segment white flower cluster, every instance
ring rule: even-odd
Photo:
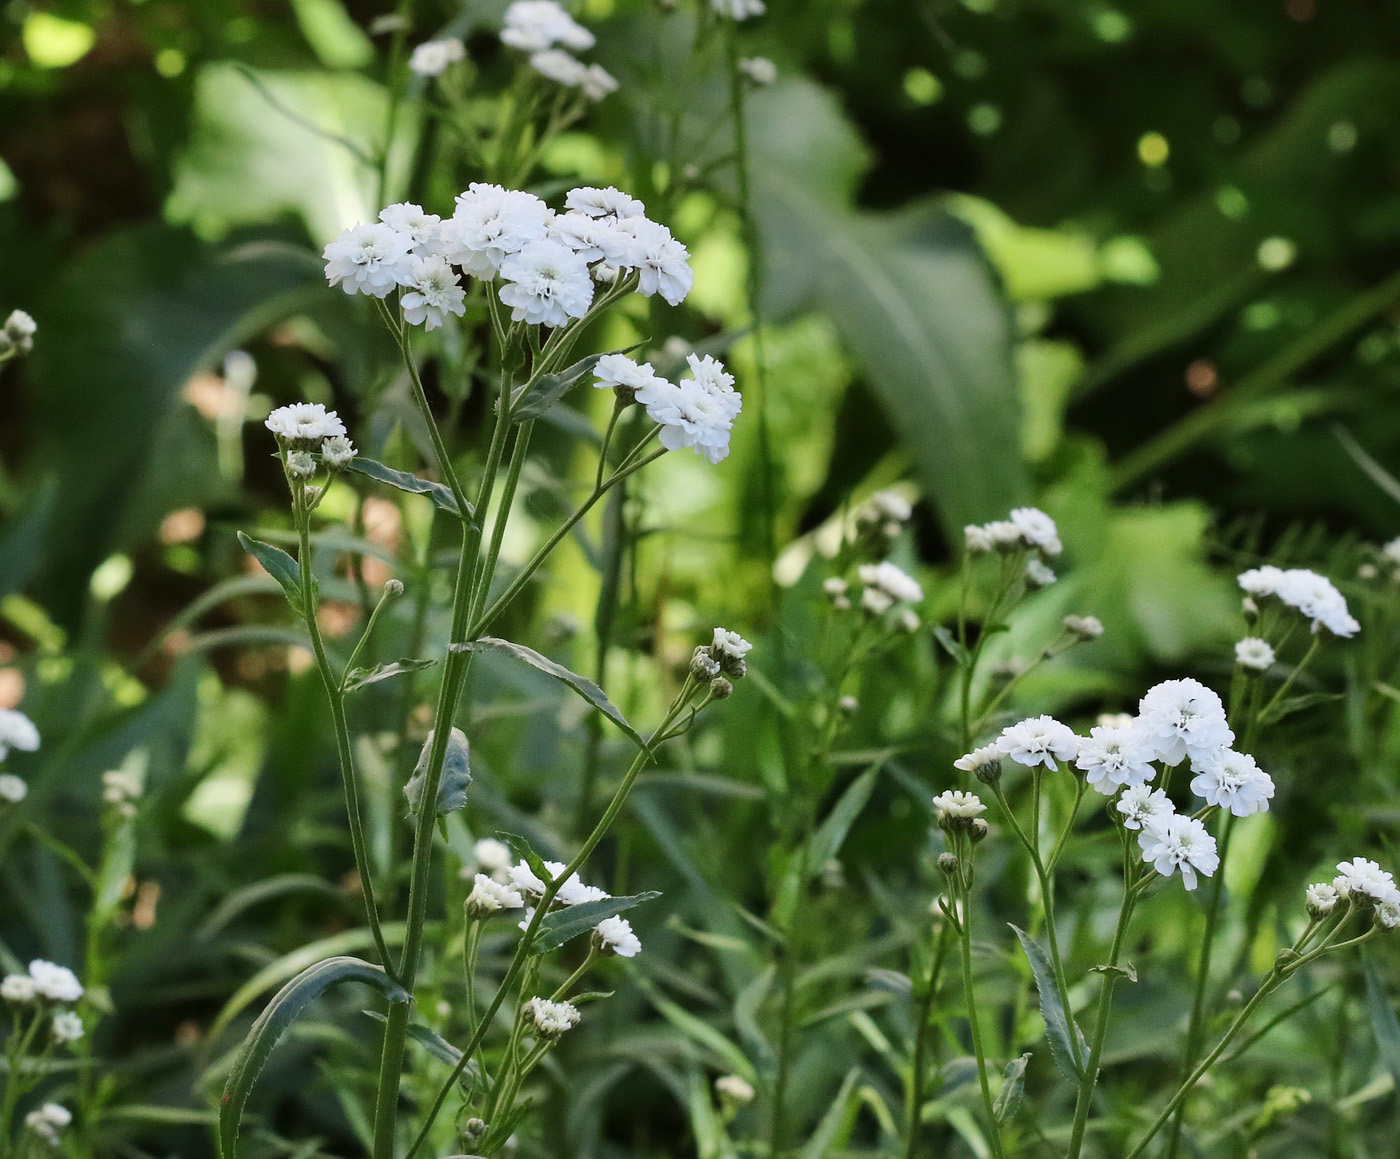
[[[33,338],[37,331],[37,324],[31,315],[20,309],[15,309],[9,314],[0,330],[0,361],[13,356],[28,354],[33,350]]]
[[[530,65],[543,77],[565,87],[578,89],[589,100],[598,101],[617,90],[618,82],[598,64],[586,64],[572,54],[590,49],[597,43],[593,33],[581,25],[555,0],[515,0],[505,11],[500,39],[507,46],[529,54]]]
[[[25,1126],[47,1145],[56,1148],[60,1145],[60,1133],[72,1123],[72,1113],[59,1104],[49,1102],[25,1115]]]
[[[1400,892],[1391,873],[1369,859],[1359,857],[1337,864],[1338,875],[1334,878],[1330,888],[1324,885],[1310,886],[1308,892],[1309,913],[1316,918],[1326,915],[1339,900],[1346,900],[1355,905],[1374,908],[1376,919],[1383,928],[1393,930],[1400,927]]]
[[[1323,627],[1336,636],[1346,638],[1354,636],[1360,629],[1360,624],[1350,613],[1345,598],[1326,577],[1304,568],[1281,569],[1272,565],[1266,565],[1242,572],[1237,578],[1240,588],[1255,601],[1274,599],[1298,611],[1310,621],[1314,632]]]
[[[522,1013],[526,1021],[539,1037],[547,1039],[557,1038],[577,1024],[580,1018],[580,1013],[576,1006],[566,1001],[554,1001],[539,997],[535,997],[528,1000],[522,1007]]]
[[[650,418],[660,426],[659,441],[670,451],[690,447],[713,463],[721,462],[728,454],[733,423],[742,409],[742,397],[733,387],[734,379],[719,361],[708,355],[701,357],[691,353],[687,359],[690,374],[673,383],[657,374],[650,363],[638,363],[622,354],[605,354],[594,367],[595,388],[611,388],[623,402],[630,400],[642,405]]]
[[[880,615],[898,604],[912,604],[921,602],[925,596],[921,585],[896,565],[887,560],[876,564],[866,564],[859,567],[858,574],[863,587],[860,605],[873,615]]]
[[[969,525],[964,528],[965,547],[969,554],[983,554],[994,551],[1005,553],[1028,549],[1052,558],[1061,554],[1062,546],[1056,524],[1045,512],[1035,508],[1025,507],[1012,510],[1006,519],[993,521],[983,525]]]
[[[41,1000],[57,1003],[74,1003],[83,997],[84,989],[74,973],[69,969],[41,959],[30,961],[28,973],[6,975],[0,982],[0,998],[9,1003],[21,1005]]]
[[[39,748],[41,739],[37,728],[25,714],[13,709],[0,709],[0,762],[13,750],[32,752]],[[10,773],[0,773],[0,803],[17,804],[25,799],[28,793],[28,786],[21,777]]]
[[[766,7],[763,0],[711,0],[711,6],[717,14],[739,21],[764,14]]]
[[[482,874],[477,874],[473,891],[467,902],[468,911],[475,916],[485,916],[504,909],[527,907],[519,928],[526,930],[536,910],[527,903],[542,900],[547,885],[525,860],[505,870],[508,884],[502,884]],[[641,952],[641,944],[628,921],[616,917],[602,919],[594,928],[595,944],[601,952],[630,958]],[[566,908],[609,898],[610,894],[600,888],[585,884],[576,873],[570,875],[559,887],[553,900],[553,906]],[[544,860],[543,865],[554,880],[567,868],[563,863]]]
[[[137,802],[142,797],[144,790],[144,780],[139,772],[121,769],[107,771],[102,775],[103,793],[103,801],[121,817],[128,818],[135,815]]]
[[[465,59],[465,44],[458,38],[445,38],[421,43],[415,47],[409,58],[409,69],[418,75],[431,78],[441,76],[451,65]]]
[[[288,446],[287,467],[291,474],[299,478],[310,478],[316,471],[316,461],[308,448],[318,444],[321,462],[334,470],[348,465],[357,455],[356,449],[346,434],[346,428],[335,411],[329,411],[320,403],[295,403],[274,409],[265,421],[265,426]]]
[[[327,281],[347,292],[383,299],[398,289],[405,320],[431,330],[466,312],[462,275],[501,282],[497,294],[516,322],[559,327],[585,316],[593,302],[595,281],[611,285],[624,275],[636,278],[637,290],[645,296],[660,294],[670,305],[680,304],[694,284],[687,250],[666,227],[647,218],[642,203],[614,188],[579,187],[566,194],[566,212],[557,213],[532,193],[475,182],[457,196],[454,214],[446,220],[411,203],[399,203],[382,209],[377,223],[355,225],[345,230],[323,250]],[[724,374],[708,367],[694,370],[695,374]]]

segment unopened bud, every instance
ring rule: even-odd
[[[979,843],[986,838],[989,832],[989,825],[983,818],[974,818],[969,829],[969,834],[972,841],[975,844]]]
[[[937,861],[938,867],[944,874],[951,877],[958,873],[960,865],[960,860],[956,855],[950,852],[945,852],[940,854]]]
[[[1298,952],[1292,948],[1288,947],[1280,950],[1275,959],[1273,968],[1277,971],[1281,971],[1285,970],[1301,959]]]
[[[1000,781],[1002,774],[1002,762],[998,759],[988,761],[977,766],[974,771],[975,777],[984,784],[995,785]]]
[[[384,595],[390,598],[395,598],[402,595],[405,589],[404,584],[398,578],[391,578],[384,584]]]
[[[1258,607],[1254,600],[1250,597],[1246,596],[1241,600],[1241,610],[1243,617],[1248,624],[1253,624],[1258,618]]]
[[[723,676],[716,676],[710,683],[710,693],[713,698],[718,700],[728,698],[733,692],[733,686],[731,682]]]
[[[841,696],[838,706],[838,710],[846,717],[853,717],[859,710],[859,702],[857,698],[851,695]]]
[[[478,1117],[471,1117],[463,1125],[462,1132],[465,1139],[474,1142],[484,1134],[487,1128],[486,1122]]]
[[[708,647],[697,647],[693,653],[690,665],[690,670],[693,676],[700,680],[712,680],[720,674],[721,668],[720,662],[712,654]]]

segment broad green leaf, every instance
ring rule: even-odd
[[[303,597],[298,563],[286,552],[270,544],[253,539],[240,530],[237,535],[240,544],[277,582],[294,610],[301,612]]]
[[[455,497],[450,489],[443,484],[421,478],[413,474],[395,469],[368,458],[358,456],[349,464],[349,469],[357,473],[405,492],[428,496],[437,507],[460,518],[461,514]],[[469,504],[467,514],[473,514]]]
[[[603,920],[626,911],[642,903],[661,896],[659,892],[650,891],[639,894],[619,897],[605,898],[559,909],[548,914],[541,920],[531,952],[538,955],[550,952],[574,938],[590,931]]]
[[[434,665],[438,661],[431,659],[412,659],[406,658],[397,661],[381,664],[371,668],[356,668],[347,674],[344,690],[349,693],[365,687],[406,673],[423,670]]]
[[[1024,1075],[1032,1053],[1028,1052],[1009,1062],[1004,1072],[1002,1085],[994,1101],[993,1112],[998,1124],[1005,1124],[1014,1117],[1021,1104],[1024,1088]]]
[[[287,983],[274,997],[250,1029],[240,1048],[221,1099],[218,1134],[221,1159],[234,1159],[240,1122],[252,1087],[281,1035],[303,1010],[332,986],[345,981],[357,981],[375,987],[392,1003],[410,1002],[410,995],[379,968],[354,957],[335,957],[318,962]]]
[[[575,673],[529,648],[503,639],[485,637],[475,641],[450,645],[453,651],[471,651],[506,655],[525,663],[563,683],[612,721],[640,748],[646,748],[646,742],[627,721],[620,711],[610,702],[601,688],[590,680]]]
[[[1050,962],[1044,950],[1024,931],[1013,924],[1008,923],[1018,938],[1030,964],[1040,999],[1040,1008],[1053,1058],[1067,1078],[1075,1082],[1080,1080],[1081,1075],[1069,1034],[1074,1034],[1079,1050],[1079,1057],[1087,1057],[1088,1051],[1082,1034],[1061,1003]]]
[[[1400,1020],[1380,978],[1374,961],[1369,953],[1362,956],[1366,993],[1366,1010],[1375,1036],[1382,1061],[1394,1080],[1396,1088],[1400,1090]]]
[[[809,856],[807,860],[809,875],[814,877],[822,873],[827,865],[838,856],[841,847],[850,829],[869,799],[879,773],[877,767],[870,769],[858,777],[847,787],[811,839]]]
[[[443,759],[443,765],[437,791],[437,815],[442,816],[465,807],[468,787],[471,782],[469,742],[462,731],[454,727],[450,732]],[[411,777],[404,789],[404,794],[408,802],[410,815],[416,814],[421,796],[426,786],[434,734],[430,732]]]

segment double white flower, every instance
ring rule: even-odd
[[[1336,636],[1345,638],[1353,636],[1360,630],[1360,624],[1350,613],[1345,599],[1327,577],[1306,569],[1281,569],[1271,564],[1242,572],[1237,578],[1240,588],[1256,600],[1275,598],[1298,611],[1310,621],[1314,633],[1322,626]]]
[[[669,450],[690,447],[714,464],[728,456],[732,424],[742,409],[742,398],[733,388],[733,377],[714,357],[691,354],[687,358],[691,374],[673,383],[657,374],[649,363],[637,363],[623,355],[606,355],[595,366],[595,387],[616,389],[645,407],[649,417],[660,426],[659,441]]]

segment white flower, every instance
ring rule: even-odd
[[[711,0],[711,6],[718,14],[737,20],[743,20],[753,16],[762,15],[766,10],[763,0]]]
[[[1393,898],[1397,893],[1393,874],[1383,869],[1375,862],[1364,857],[1338,863],[1337,868],[1339,872],[1332,884],[1339,894],[1346,897],[1357,897],[1375,902]]]
[[[995,543],[991,533],[987,528],[980,525],[966,525],[964,529],[964,543],[966,552],[971,555],[984,554],[993,550]]]
[[[581,318],[587,313],[593,297],[593,284],[584,258],[557,241],[542,239],[528,244],[502,261],[500,272],[505,284],[499,290],[500,300],[512,309],[512,319],[534,325],[564,326],[573,318]]]
[[[494,838],[482,838],[475,843],[473,852],[477,865],[488,873],[492,875],[505,870],[510,866],[511,850],[504,842]]]
[[[1226,809],[1238,818],[1267,810],[1275,789],[1273,779],[1259,767],[1252,756],[1227,749],[1191,780],[1191,790],[1205,800],[1208,804]]]
[[[744,660],[752,649],[753,645],[737,633],[717,626],[713,631],[711,649],[718,659]]]
[[[1308,886],[1305,892],[1305,905],[1310,918],[1316,921],[1325,918],[1333,911],[1341,896],[1335,887],[1326,883],[1316,883]]]
[[[1215,692],[1192,678],[1162,682],[1151,689],[1139,702],[1139,721],[1142,732],[1155,749],[1156,758],[1174,767],[1189,757],[1194,767],[1205,767],[1235,740],[1228,725],[1223,705]]]
[[[778,74],[777,68],[773,61],[764,57],[751,57],[741,59],[738,66],[741,74],[753,84],[759,87],[766,87],[776,82]]]
[[[15,309],[9,314],[4,323],[3,328],[5,332],[13,340],[30,339],[37,333],[37,325],[33,317],[23,309]]]
[[[658,395],[673,385],[658,377],[650,363],[638,363],[624,354],[606,354],[599,359],[594,368],[595,388],[610,388],[635,398],[638,392],[646,390]]]
[[[412,203],[396,203],[381,210],[378,216],[381,222],[409,240],[415,251],[427,253],[435,252],[440,240],[441,219],[439,215],[425,212],[422,207]]]
[[[1351,637],[1359,631],[1360,625],[1350,614],[1344,597],[1327,578],[1306,569],[1279,569],[1271,564],[1242,572],[1237,578],[1240,587],[1249,595],[1258,598],[1276,597],[1311,620],[1314,632],[1320,625],[1338,637]]]
[[[5,976],[0,983],[0,998],[7,1002],[19,1004],[25,1004],[33,1001],[37,996],[37,990],[33,979],[28,974],[11,974]]]
[[[948,790],[931,799],[941,821],[945,818],[954,818],[973,819],[986,810],[986,806],[976,794],[959,790]]]
[[[659,293],[670,305],[678,305],[691,290],[694,276],[689,264],[689,254],[685,246],[675,239],[668,228],[641,216],[631,216],[620,219],[619,226],[633,237],[637,245],[620,266],[639,271],[638,291],[646,297]]]
[[[457,274],[445,258],[439,255],[411,256],[401,282],[407,290],[401,300],[405,321],[415,325],[421,324],[430,331],[439,327],[445,322],[448,313],[460,317],[465,313],[465,292],[458,282]]]
[[[40,1108],[30,1112],[25,1117],[25,1126],[49,1145],[55,1147],[59,1145],[60,1133],[72,1122],[72,1114],[65,1108],[55,1103],[46,1103]]]
[[[994,765],[999,765],[1004,753],[995,743],[977,749],[957,759],[953,763],[955,768],[976,775],[980,770],[988,768]]]
[[[528,1000],[521,1009],[527,1021],[541,1038],[557,1038],[578,1023],[581,1015],[575,1006],[567,1002],[557,1002],[535,996]]]
[[[446,39],[424,42],[416,46],[410,56],[409,67],[416,74],[426,77],[438,77],[452,64],[463,60],[465,56],[465,46],[460,39],[448,38]]]
[[[533,53],[529,58],[530,66],[544,78],[566,87],[579,87],[587,74],[587,67],[568,52],[560,49],[552,48]]]
[[[1136,719],[1133,715],[1125,712],[1117,713],[1102,713],[1096,719],[1096,725],[1113,728],[1120,727],[1126,727],[1134,724]]]
[[[615,264],[625,258],[636,243],[630,234],[618,228],[617,219],[608,217],[593,217],[578,210],[554,216],[548,227],[548,236],[564,244],[589,263],[604,261]]]
[[[1103,795],[1112,796],[1122,787],[1146,784],[1154,778],[1155,771],[1152,765],[1154,751],[1135,726],[1109,726],[1099,725],[1092,728],[1088,737],[1080,740],[1074,764],[1085,773],[1086,782]]]
[[[357,452],[352,441],[344,436],[333,436],[324,440],[321,445],[321,454],[324,461],[334,467],[344,467],[356,458]]]
[[[602,66],[595,63],[587,66],[579,84],[582,94],[589,100],[597,103],[619,89],[619,82]]]
[[[556,890],[554,899],[557,904],[571,906],[605,898],[610,895],[598,888],[584,884],[576,874],[572,874]],[[542,898],[547,884],[538,877],[525,861],[521,861],[518,865],[511,868],[508,874],[510,882],[523,896],[535,899]],[[562,862],[544,861],[543,865],[553,879],[557,879],[566,867]]]
[[[733,378],[718,361],[707,355],[702,359],[693,354],[688,357],[692,375],[674,384],[658,377],[636,393],[636,400],[645,406],[649,416],[662,427],[658,439],[670,451],[689,446],[715,464],[727,456],[733,421],[742,410],[742,398],[732,387]]]
[[[1091,616],[1067,615],[1062,622],[1064,629],[1082,640],[1092,640],[1101,637],[1104,632],[1104,625],[1097,617]]]
[[[1132,830],[1141,829],[1174,814],[1174,806],[1164,791],[1152,788],[1149,784],[1144,783],[1131,786],[1124,790],[1116,804],[1117,810],[1123,815],[1125,828]]]
[[[595,928],[600,949],[605,953],[610,953],[627,958],[634,957],[641,952],[641,944],[628,921],[616,916],[602,920]]]
[[[1048,715],[1043,715],[1021,721],[1004,729],[995,743],[1002,753],[1018,763],[1031,767],[1042,764],[1052,769],[1060,762],[1071,762],[1077,753],[1079,740],[1069,728]]]
[[[1051,556],[1058,555],[1063,549],[1054,520],[1039,509],[1027,507],[1013,509],[1009,515],[1009,521],[1017,530],[1022,541],[1028,546],[1037,548]]]
[[[396,287],[405,271],[413,242],[410,237],[383,223],[356,224],[345,230],[324,248],[325,274],[331,286],[340,285],[347,294],[361,293],[377,298],[384,298]]]
[[[572,190],[566,195],[565,204],[570,209],[591,217],[603,217],[610,216],[620,219],[639,217],[645,215],[645,206],[641,201],[611,186],[606,188],[588,187],[579,187]]]
[[[516,0],[505,10],[500,38],[506,45],[525,52],[539,52],[559,43],[575,51],[583,51],[593,47],[596,41],[592,33],[580,25],[554,0]]]
[[[23,801],[27,795],[28,789],[26,782],[17,775],[6,773],[0,775],[0,801],[14,804]]]
[[[34,724],[25,714],[13,709],[0,709],[0,759],[4,758],[13,749],[28,752],[36,751],[40,745],[40,735]]]
[[[449,261],[475,277],[490,278],[495,276],[506,257],[519,251],[527,244],[545,238],[552,215],[548,206],[536,196],[522,191],[507,190],[498,185],[472,183],[465,192],[457,195],[454,216],[441,225],[441,249]]]
[[[1381,554],[1392,563],[1400,566],[1400,536],[1386,543],[1381,549]]]
[[[886,607],[896,603],[918,603],[924,599],[923,588],[911,577],[892,562],[884,561],[878,564],[861,565],[858,570],[859,578],[869,591],[876,591],[889,598]]]
[[[715,1091],[721,1098],[740,1104],[751,1103],[757,1095],[753,1085],[739,1075],[728,1074],[717,1077],[714,1082]]]
[[[1400,897],[1383,900],[1377,903],[1375,911],[1376,920],[1381,927],[1386,930],[1393,930],[1400,927]]]
[[[1033,558],[1026,562],[1024,577],[1028,586],[1036,589],[1046,587],[1056,582],[1057,577],[1053,570],[1038,559]]]
[[[54,1040],[60,1044],[76,1042],[84,1037],[84,1028],[81,1018],[75,1013],[71,1011],[62,1011],[54,1015],[52,1022],[52,1032]]]
[[[84,990],[74,973],[67,968],[42,959],[30,961],[29,972],[39,995],[52,1001],[67,1002],[75,1002],[82,997]]]
[[[104,802],[113,805],[125,805],[139,799],[144,791],[143,778],[139,772],[118,769],[104,772],[102,776]]]
[[[508,870],[508,876],[510,883],[524,896],[534,899],[538,899],[543,896],[547,885],[532,869],[526,861],[523,860]]]
[[[316,464],[310,453],[304,450],[295,449],[288,452],[286,461],[289,474],[297,478],[309,478],[315,474]]]
[[[1192,891],[1197,887],[1197,871],[1208,877],[1213,875],[1219,864],[1216,843],[1201,821],[1186,815],[1174,814],[1148,826],[1149,839],[1145,840],[1142,855],[1144,862],[1151,863],[1158,874],[1167,877],[1179,870],[1185,890]]]
[[[984,525],[983,529],[991,541],[994,548],[1001,551],[1008,551],[1026,546],[1020,528],[1014,523],[1008,520],[997,520]]]
[[[1272,666],[1276,659],[1274,649],[1264,640],[1257,637],[1246,637],[1237,642],[1234,649],[1235,660],[1240,667],[1261,672]]]
[[[335,411],[328,411],[321,403],[296,403],[274,409],[265,421],[266,428],[281,438],[291,441],[317,441],[336,436],[344,436],[347,430]]]
[[[873,493],[867,501],[866,509],[878,519],[902,523],[906,522],[912,517],[913,507],[909,500],[897,491],[886,489]]]
[[[1260,598],[1277,595],[1284,576],[1282,569],[1272,565],[1265,565],[1261,567],[1247,570],[1237,576],[1237,581],[1241,589],[1249,595]]]
[[[473,889],[466,901],[465,908],[473,917],[482,917],[509,909],[516,909],[524,907],[524,900],[520,890],[510,885],[500,883],[485,874],[476,873]]]

